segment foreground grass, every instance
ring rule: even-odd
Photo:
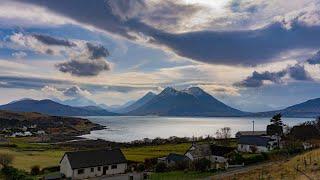
[[[263,167],[242,173],[236,174],[231,177],[225,177],[224,179],[248,180],[263,179],[283,179],[287,180],[300,179],[304,180],[305,179],[319,179],[320,175],[320,148],[312,151],[301,154],[294,157],[289,160],[282,161],[280,162],[276,162],[270,165],[267,165]],[[298,168],[301,172],[297,171],[296,168]],[[307,176],[303,175],[304,172]],[[306,177],[309,176],[309,178]]]
[[[190,143],[183,143],[181,144],[171,144],[152,146],[134,147],[130,148],[126,148],[122,149],[123,152],[128,160],[136,161],[138,162],[142,162],[147,158],[153,158],[162,157],[168,155],[169,153],[173,153],[184,154],[191,145]]]
[[[8,148],[4,147],[0,147],[0,154],[10,154],[14,156],[14,160],[12,165],[16,168],[25,170],[30,171],[31,166],[37,165],[43,168],[53,166],[58,166],[60,160],[64,153],[69,150],[63,149],[58,149],[49,144],[45,144],[29,143],[27,138],[12,138],[9,143],[17,145],[14,147]],[[191,143],[184,143],[182,144],[169,144],[154,146],[147,146],[127,148],[122,149],[123,152],[128,160],[142,162],[147,158],[154,158],[158,157],[165,156],[172,152],[183,154],[190,147]]]
[[[159,173],[155,173],[151,174],[150,180],[188,180],[199,179],[211,176],[214,173],[206,172],[189,172],[179,171],[175,171],[173,172]]]

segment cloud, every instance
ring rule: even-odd
[[[70,61],[58,64],[55,66],[59,69],[58,70],[64,73],[70,73],[71,75],[78,76],[96,76],[102,72],[104,71],[108,71],[111,69],[109,64],[103,59],[80,59],[82,60],[76,59],[78,60],[70,60]]]
[[[306,71],[305,66],[304,64],[308,64],[313,65],[317,64],[317,63],[319,52],[311,58],[303,62],[297,63],[292,65],[288,65],[285,69],[278,71],[275,72],[265,71],[261,73],[254,71],[251,76],[249,76],[245,79],[243,81],[234,83],[235,86],[248,87],[260,87],[264,85],[266,81],[268,81],[274,83],[279,84],[283,82],[282,78],[284,78],[287,74],[291,79],[299,81],[314,81],[309,72]]]
[[[87,42],[86,45],[90,54],[92,54],[88,57],[91,59],[95,59],[104,58],[109,56],[109,52],[105,47],[101,45],[97,45]]]
[[[90,96],[91,94],[90,92],[84,89],[82,89],[78,86],[74,86],[69,88],[68,88],[63,91],[63,93],[65,96],[72,97],[81,97]]]
[[[290,76],[292,78],[295,80],[305,81],[309,81],[313,80],[310,76],[308,72],[306,71],[304,66],[299,64],[297,64],[295,65],[287,68],[287,72]]]
[[[69,73],[75,76],[97,76],[102,72],[111,70],[111,66],[105,58],[109,56],[109,51],[102,45],[80,40],[71,40],[61,39],[47,35],[35,34],[30,35],[26,34],[19,33],[15,33],[9,37],[10,41],[23,48],[35,51],[42,54],[66,56],[70,60],[62,63],[56,64],[58,70],[64,73]]]
[[[70,47],[76,46],[77,45],[72,42],[67,40],[55,38],[47,35],[37,34],[33,34],[32,37],[33,37],[39,41],[47,45],[61,46],[65,46]]]
[[[264,83],[264,81],[269,81],[274,83],[278,83],[282,82],[281,78],[283,78],[286,74],[287,73],[286,71],[274,72],[264,71],[266,72],[261,73],[254,71],[252,75],[247,77],[246,79],[240,82],[234,84],[237,86],[246,87],[259,87],[263,85]]]
[[[316,54],[306,61],[311,65],[313,65],[320,64],[320,52],[319,50]]]
[[[18,59],[21,59],[27,56],[27,53],[26,53],[22,51],[20,51],[12,53],[12,56]]]
[[[179,33],[174,33],[162,30],[156,27],[152,24],[146,22],[146,17],[135,11],[144,3],[135,3],[131,2],[126,4],[121,1],[110,1],[98,0],[93,2],[89,2],[85,0],[71,0],[64,2],[57,0],[53,1],[45,0],[23,0],[23,2],[48,8],[49,10],[72,19],[82,24],[86,24],[111,33],[117,34],[132,40],[136,40],[140,37],[149,37],[148,42],[154,45],[167,48],[181,56],[206,63],[219,64],[235,65],[239,64],[244,65],[254,65],[269,62],[280,56],[281,54],[290,50],[306,48],[313,49],[320,47],[320,38],[318,35],[320,32],[320,28],[319,24],[305,23],[312,19],[318,19],[317,16],[312,16],[301,12],[296,15],[296,18],[283,21],[273,22],[263,27],[254,29],[222,31],[203,30],[191,32]],[[263,9],[263,3],[259,1],[260,5],[252,3],[252,7],[258,6],[264,11],[271,11],[270,4],[264,5],[268,8]],[[253,12],[255,8],[250,7],[240,11]],[[290,22],[290,29],[286,26]],[[271,14],[276,14],[273,10]],[[86,14],[92,14],[88,17]],[[282,2],[281,6],[285,6]],[[298,7],[294,6],[293,9]]]

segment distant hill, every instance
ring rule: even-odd
[[[253,116],[270,117],[277,113],[281,113],[283,117],[308,117],[312,118],[320,116],[320,98],[315,98],[317,99],[312,99],[302,103],[291,106],[281,110],[272,111],[255,113],[251,115]]]
[[[16,112],[36,112],[45,114],[49,115],[62,116],[103,116],[118,115],[115,113],[113,113],[98,107],[93,106],[81,107],[74,107],[66,105],[61,104],[51,100],[45,99],[47,100],[40,100],[24,99],[26,100],[15,101],[5,105],[0,106],[0,110],[6,110]]]
[[[47,133],[53,135],[65,135],[76,136],[84,134],[90,133],[91,130],[97,130],[105,128],[100,125],[93,123],[86,119],[79,118],[73,117],[67,117],[51,116],[38,113],[30,112],[24,112],[20,113],[0,110],[0,128],[16,128],[27,127],[35,125],[37,129],[43,130]]]
[[[122,108],[121,108],[118,110],[114,112],[121,113],[126,113],[130,112],[139,108],[150,101],[152,99],[157,95],[151,92],[149,92],[141,98],[130,105],[126,107]]]
[[[83,97],[75,97],[77,98],[68,99],[63,101],[58,99],[54,99],[52,100],[61,104],[75,107],[92,106],[98,106],[95,102],[87,98]]]
[[[142,106],[128,113],[130,115],[148,115],[171,116],[221,116],[243,116],[249,114],[236,109],[226,105],[215,98],[198,87],[194,87],[181,91],[168,87],[159,94],[154,97],[148,102]]]

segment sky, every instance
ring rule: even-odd
[[[0,105],[22,98],[70,100],[76,98],[87,98],[99,104],[116,105],[137,99],[150,91],[157,93],[169,86],[180,89],[196,86],[200,87],[224,103],[241,110],[255,112],[279,109],[314,98],[319,98],[320,78],[320,0],[293,0],[289,2],[284,0],[118,0],[0,0]]]

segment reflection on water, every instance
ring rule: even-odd
[[[145,138],[157,138],[155,137],[167,138],[171,136],[185,137],[200,136],[215,136],[215,132],[222,127],[230,127],[233,135],[238,131],[252,130],[252,121],[255,120],[255,130],[265,130],[270,118],[257,118],[247,117],[243,118],[233,117],[161,117],[155,117],[145,116],[141,117],[135,116],[102,116],[98,117],[83,117],[92,121],[92,122],[107,126],[108,128],[103,130],[93,131],[91,133],[82,137],[93,139],[97,139],[98,138],[112,141],[123,142],[127,142],[135,140],[139,140]],[[305,121],[312,120],[305,118],[283,118],[284,123],[290,126],[298,124]]]

